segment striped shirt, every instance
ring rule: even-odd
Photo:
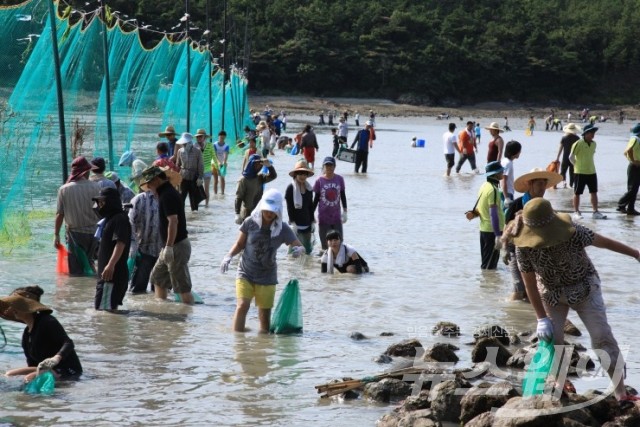
[[[201,149],[203,157],[203,164],[207,171],[210,172],[211,164],[212,166],[213,152],[213,146],[211,142],[205,141],[204,144],[204,148],[203,148],[198,145],[196,146]]]
[[[67,230],[82,233],[94,233],[96,229],[96,225],[99,219],[93,208],[93,203],[92,198],[98,196],[100,191],[100,183],[83,179],[65,184],[58,191],[56,214],[63,215]]]
[[[128,213],[132,231],[133,240],[131,250],[135,252],[137,250],[144,254],[150,255],[154,257],[158,256],[164,244],[161,239],[159,229],[159,220],[158,201],[149,190],[148,191],[137,195],[131,200],[132,206]]]
[[[176,164],[180,169],[180,173],[183,179],[192,181],[203,177],[204,169],[203,157],[202,152],[191,144],[187,144],[179,150]]]

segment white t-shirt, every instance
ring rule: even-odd
[[[506,179],[507,194],[515,195],[514,190],[514,176],[513,161],[505,157],[503,157],[501,161],[501,165],[503,166],[504,170],[503,174]],[[506,193],[504,197],[507,197]]]
[[[456,151],[455,147],[457,144],[457,136],[453,133],[448,131],[443,134],[444,154],[454,154]]]

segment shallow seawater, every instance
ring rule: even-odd
[[[319,257],[307,257],[302,264],[287,257],[284,247],[279,254],[279,292],[291,277],[300,280],[304,310],[304,333],[299,336],[264,336],[257,334],[257,313],[252,307],[248,319],[249,332],[237,335],[229,330],[235,305],[234,274],[220,275],[218,264],[237,236],[233,210],[235,182],[239,174],[239,158],[229,169],[227,195],[214,197],[209,208],[187,214],[193,253],[190,268],[195,289],[206,303],[192,307],[154,300],[150,295],[126,296],[124,316],[97,312],[92,309],[95,280],[55,276],[55,252],[46,241],[31,253],[5,254],[0,261],[0,294],[7,295],[13,288],[35,282],[47,290],[42,302],[50,305],[74,341],[86,373],[80,381],[61,385],[52,397],[29,397],[22,393],[15,379],[0,378],[0,422],[18,425],[344,425],[371,425],[394,406],[359,401],[320,400],[313,386],[344,376],[359,378],[390,368],[372,361],[392,343],[417,336],[425,347],[442,340],[431,335],[431,328],[441,319],[458,323],[463,336],[445,340],[461,347],[459,367],[468,366],[473,332],[479,326],[496,323],[514,332],[535,329],[535,316],[529,304],[507,301],[511,288],[510,276],[502,264],[496,273],[480,271],[478,223],[465,220],[464,212],[472,207],[484,176],[472,174],[467,164],[460,175],[445,178],[441,137],[448,123],[431,118],[377,118],[377,140],[370,154],[369,173],[356,175],[351,164],[339,162],[336,170],[346,181],[350,220],[344,225],[346,242],[356,247],[367,260],[373,273],[357,277],[344,275],[328,276],[320,274]],[[587,249],[601,275],[609,319],[619,344],[632,349],[627,353],[628,384],[640,386],[640,356],[632,350],[639,345],[632,321],[639,312],[639,299],[634,289],[640,265],[633,259],[596,248]],[[637,221],[615,213],[616,201],[626,189],[626,161],[622,155],[631,124],[603,123],[596,137],[601,210],[610,216],[606,221],[593,221],[586,214],[584,223],[598,232],[638,247]],[[524,120],[511,119],[513,131],[505,134],[505,140],[516,139],[523,143],[522,157],[515,162],[516,176],[554,160],[562,133],[537,131],[532,138],[524,136]],[[2,321],[9,345],[0,350],[0,370],[24,365],[20,345],[21,325]],[[268,185],[284,192],[295,158],[278,151],[273,161],[280,177]],[[554,208],[571,211],[571,189],[547,191]],[[318,162],[331,152],[331,138],[326,127],[319,130]],[[578,391],[608,387],[607,379],[576,381]],[[489,133],[484,131],[478,161],[483,169]],[[426,148],[410,148],[412,136],[426,140]],[[356,330],[370,338],[355,342],[348,337]],[[586,335],[574,340],[590,348]],[[575,313],[569,318],[585,331]],[[583,212],[590,212],[587,199],[583,196]],[[381,332],[392,332],[396,335],[382,338]],[[483,127],[492,120],[482,119]]]

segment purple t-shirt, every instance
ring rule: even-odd
[[[318,213],[318,223],[324,225],[341,224],[341,202],[340,193],[345,190],[345,184],[342,176],[336,174],[331,180],[324,177],[319,177],[315,182],[313,189],[314,193],[319,194]]]

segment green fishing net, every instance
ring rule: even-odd
[[[301,295],[299,288],[298,280],[292,279],[287,284],[279,299],[276,307],[272,315],[270,327],[270,332],[277,334],[290,334],[302,332],[303,327]]]
[[[243,137],[242,128],[251,124],[247,94],[247,81],[239,70],[232,69],[228,80],[223,88],[223,73],[211,60],[210,52],[191,41],[174,42],[165,37],[153,48],[146,48],[141,43],[138,30],[131,31],[117,18],[108,19],[106,27],[97,12],[85,13],[60,6],[56,14],[56,26],[61,68],[68,166],[76,155],[105,157],[109,169],[115,170],[126,182],[131,173],[130,166],[118,167],[118,160],[125,151],[133,150],[138,158],[148,164],[154,161],[159,132],[169,125],[174,125],[178,134],[187,131],[187,89],[190,95],[189,132],[202,127],[215,136],[221,130],[223,120],[233,155],[235,141]],[[57,188],[62,184],[62,167],[53,45],[47,2],[31,0],[14,7],[0,7],[0,37],[3,43],[0,58],[0,249],[28,242],[36,235],[41,235],[40,243],[50,245]],[[107,88],[104,63],[103,34],[107,27],[109,76],[110,84]],[[111,99],[112,150],[110,150],[107,127],[107,92]],[[187,53],[192,65],[187,69]],[[187,74],[192,84],[187,88]]]

